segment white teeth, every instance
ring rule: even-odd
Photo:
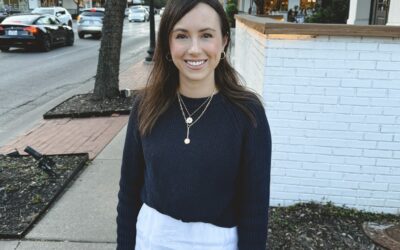
[[[189,65],[194,66],[198,66],[206,62],[204,61],[206,60],[201,60],[203,61],[186,61]]]

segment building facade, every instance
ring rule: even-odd
[[[0,0],[0,9],[9,9],[14,10],[25,11],[29,9],[29,0]]]
[[[29,12],[37,7],[45,7],[60,6],[65,8],[72,14],[76,14],[77,10],[77,3],[73,0],[0,0],[0,9],[7,9],[18,10],[22,12]],[[104,6],[105,0],[81,0],[80,7],[81,8],[101,7]]]
[[[290,9],[295,9],[296,5],[299,10],[302,9],[313,9],[315,6],[320,0],[272,0],[268,1],[265,1],[264,8],[264,12],[267,13],[278,12],[283,11],[287,11]],[[247,13],[250,7],[255,5],[255,4],[253,0],[239,0],[238,3],[238,7],[239,11]]]
[[[400,26],[400,15],[396,11],[400,11],[400,0],[350,0],[350,4],[349,17],[347,23],[350,24],[362,24],[381,25],[385,25]]]
[[[400,16],[396,11],[400,11],[400,0],[350,0],[349,16],[346,24],[385,25],[391,25],[396,26],[400,25]],[[269,14],[279,13],[282,14],[287,13],[288,10],[297,8],[299,11],[314,9],[317,4],[323,3],[323,0],[267,0],[264,5],[264,13]],[[248,13],[251,6],[254,8],[255,4],[253,0],[238,0],[238,8],[240,12]]]

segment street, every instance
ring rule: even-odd
[[[16,136],[30,128],[40,119],[41,115],[59,103],[75,94],[89,92],[94,86],[94,79],[97,67],[100,40],[92,39],[89,35],[84,39],[79,39],[76,30],[77,25],[74,23],[75,42],[73,47],[63,47],[55,48],[48,53],[27,51],[20,49],[13,49],[6,53],[0,52],[0,146]],[[129,66],[144,59],[149,45],[149,22],[141,23],[129,23],[125,17],[121,52],[120,71],[124,71]],[[155,15],[157,28],[160,17]]]

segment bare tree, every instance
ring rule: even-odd
[[[80,15],[79,14],[80,7],[83,3],[83,0],[73,0],[76,5],[76,16]]]
[[[105,14],[103,22],[102,35],[98,64],[94,89],[94,94],[93,98],[97,99],[112,98],[119,95],[119,70],[121,46],[124,16],[124,12],[126,5],[126,0],[107,0],[105,4]]]

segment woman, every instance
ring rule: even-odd
[[[271,149],[271,139],[269,127],[262,104],[256,96],[241,85],[235,72],[228,62],[225,54],[230,40],[229,24],[219,0],[173,0],[168,2],[159,27],[158,40],[154,57],[155,62],[146,87],[138,94],[130,116],[123,157],[120,185],[117,223],[118,249],[157,250],[180,250],[195,249],[208,250],[265,249],[267,236]]]

